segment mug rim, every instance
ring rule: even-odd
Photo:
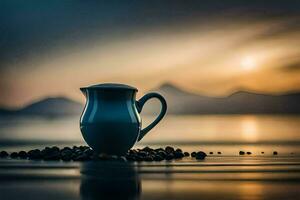
[[[102,84],[98,84],[85,87],[81,87],[80,90],[91,89],[111,89],[109,90],[114,89],[114,90],[116,89],[120,89],[133,90],[138,91],[138,89],[132,86],[124,84],[118,83],[100,83]]]

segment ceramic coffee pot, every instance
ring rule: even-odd
[[[167,109],[167,105],[165,100],[159,93],[149,93],[143,96],[140,100],[136,101],[136,96],[137,88],[122,84],[107,83],[105,84],[101,84],[80,88],[87,100],[85,107],[80,119],[80,129],[84,139],[89,146],[98,153],[105,153],[115,155],[124,155],[129,149],[133,147],[136,142],[141,140],[151,129],[159,123],[166,113]],[[141,129],[141,120],[140,113],[146,101],[152,98],[157,98],[161,103],[162,107],[159,115],[152,123],[143,129]]]

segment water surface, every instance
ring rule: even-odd
[[[137,147],[146,145],[157,146],[173,145],[184,148],[188,151],[198,149],[215,152],[220,151],[227,155],[235,155],[239,150],[252,151],[259,156],[263,150],[266,155],[270,155],[276,150],[285,155],[294,155],[299,153],[300,139],[300,116],[294,115],[210,115],[188,116],[175,116],[169,115],[151,131],[147,134],[141,142],[137,144]],[[84,144],[79,128],[79,117],[57,118],[50,118],[28,117],[26,118],[0,119],[0,143],[3,148],[10,148],[11,145],[15,146],[19,145],[29,149],[33,146],[58,145],[63,145]],[[154,117],[144,116],[143,126],[146,126]]]
[[[23,199],[25,194],[27,199],[42,199],[56,200],[77,199],[88,200],[105,199],[165,199],[224,199],[259,200],[300,199],[300,139],[300,116],[210,115],[205,116],[169,116],[144,138],[142,142],[137,144],[135,148],[141,148],[148,145],[154,148],[169,145],[181,148],[186,151],[204,150],[206,152],[214,152],[201,162],[191,158],[172,161],[128,163],[110,162],[92,162],[34,161],[15,159],[0,159],[0,189],[1,199]],[[1,143],[0,150],[14,151],[23,149],[42,148],[47,145],[70,146],[84,144],[78,126],[78,117],[53,119],[35,118],[1,119],[0,124]],[[240,150],[252,152],[252,154],[242,156],[238,154]],[[152,118],[146,117],[145,123],[149,122]],[[278,155],[273,155],[274,151],[278,151]]]

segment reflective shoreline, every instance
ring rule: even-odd
[[[2,159],[0,163],[0,190],[2,199],[20,199],[25,194],[29,195],[32,199],[39,199],[42,195],[47,199],[121,199],[200,199],[248,199],[297,199],[300,194],[299,188],[300,184],[300,157],[255,157],[220,156],[218,157],[208,157],[203,161],[198,161],[188,158],[171,162],[166,161],[158,162],[123,163],[106,161],[98,162],[88,162],[82,163],[78,162],[36,161],[31,161]]]

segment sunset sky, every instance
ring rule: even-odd
[[[78,87],[105,82],[120,82],[139,87],[140,94],[168,82],[188,91],[211,96],[224,96],[241,89],[263,93],[286,93],[300,90],[300,1],[285,0],[262,1],[215,0],[205,1],[102,1],[32,1],[0,1],[0,106],[17,107],[23,106],[35,100],[49,96],[66,96],[79,101],[84,101]]]

